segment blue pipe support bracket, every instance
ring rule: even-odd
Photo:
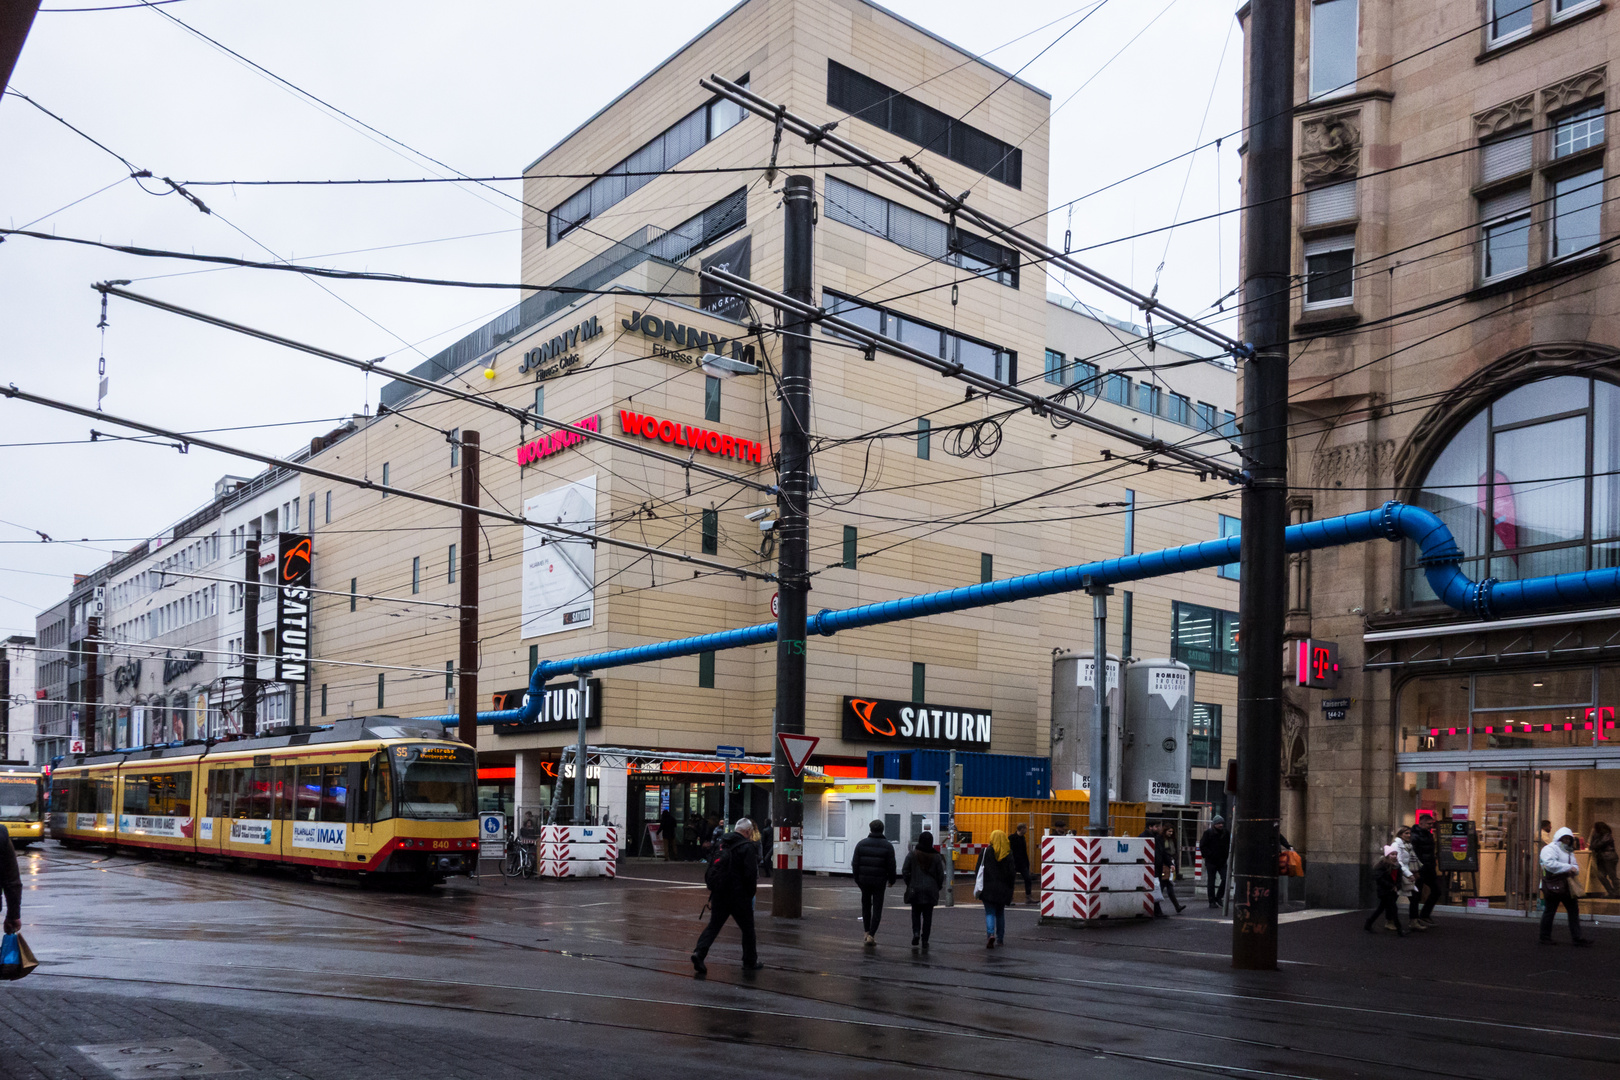
[[[1528,611],[1586,606],[1620,599],[1620,567],[1511,581],[1471,581],[1458,566],[1464,555],[1445,523],[1429,510],[1393,501],[1373,510],[1293,525],[1285,531],[1285,549],[1291,553],[1336,547],[1376,539],[1413,541],[1429,586],[1446,605],[1485,620]],[[808,632],[828,636],[846,630],[1078,591],[1087,584],[1112,585],[1238,562],[1241,538],[1230,537],[840,610],[822,610],[808,620]],[[538,718],[545,684],[552,678],[688,655],[765,644],[776,641],[777,625],[773,622],[706,635],[541,663],[532,673],[528,695],[521,709],[478,713],[478,723],[533,722]],[[458,721],[457,715],[422,717],[450,724]]]

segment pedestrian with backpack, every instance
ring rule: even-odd
[[[855,847],[851,863],[852,873],[861,893],[863,928],[865,932],[864,945],[876,946],[876,934],[882,918],[885,890],[897,880],[896,858],[893,845],[884,837],[884,821],[874,819],[870,824],[868,837],[862,839]]]
[[[707,975],[706,957],[728,917],[736,923],[742,938],[742,967],[745,972],[759,970],[765,966],[758,961],[754,921],[754,899],[757,889],[759,861],[755,827],[748,818],[737,820],[735,830],[722,838],[706,865],[705,883],[710,893],[710,921],[700,936],[690,958],[698,979]]]

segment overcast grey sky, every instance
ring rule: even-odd
[[[731,7],[731,0],[601,0],[588,4],[395,0],[186,0],[158,9],[39,13],[10,85],[144,170],[177,179],[414,177],[444,172],[316,106],[165,18],[167,12],[366,123],[469,175],[513,174]],[[474,185],[303,189],[197,188],[214,213],[206,216],[179,196],[143,192],[120,161],[12,94],[0,101],[0,222],[69,236],[262,259],[273,255],[334,266],[449,278],[516,280],[519,245],[517,203]],[[0,381],[93,407],[102,345],[95,281],[127,277],[142,291],[345,353],[409,367],[516,301],[501,293],[361,282],[325,282],[249,269],[216,270],[19,237],[0,243]],[[1241,45],[1228,0],[1110,0],[1022,74],[1053,95],[1051,203],[1056,206],[1239,126]],[[72,572],[86,572],[204,503],[219,475],[257,472],[251,463],[198,450],[88,441],[90,431],[116,428],[0,400],[0,633],[33,632],[35,612],[65,597]],[[188,431],[276,424],[220,434],[221,441],[283,455],[377,397],[380,382],[335,365],[114,300],[105,337],[109,411]],[[1236,139],[1210,150],[1078,204],[1071,221],[1076,248],[1237,206]],[[1237,217],[1176,229],[1166,257],[1166,236],[1099,248],[1083,256],[1095,267],[1149,291],[1164,260],[1160,296],[1185,311],[1200,312],[1235,284]],[[1012,71],[1047,46],[1085,10],[1078,0],[891,0],[889,8]],[[134,0],[46,0],[46,8],[105,6]],[[1052,241],[1061,243],[1070,215],[1058,210],[1048,222]],[[35,529],[63,543],[40,544]]]

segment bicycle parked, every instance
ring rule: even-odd
[[[518,877],[533,878],[537,872],[535,846],[533,842],[527,842],[517,837],[509,837],[506,841],[502,869],[504,877],[514,878]]]

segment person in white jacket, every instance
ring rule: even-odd
[[[1543,874],[1542,889],[1544,905],[1540,926],[1540,943],[1546,945],[1555,944],[1551,933],[1558,906],[1563,905],[1567,911],[1572,941],[1576,946],[1588,946],[1592,941],[1582,936],[1579,921],[1578,903],[1571,886],[1578,877],[1579,865],[1574,856],[1575,836],[1569,828],[1560,828],[1553,835],[1550,842],[1543,847],[1539,857]]]
[[[1420,872],[1420,861],[1412,842],[1411,828],[1404,825],[1397,829],[1394,842],[1401,871],[1401,882],[1398,892],[1401,901],[1409,902],[1415,891],[1417,879]],[[1413,927],[1418,930],[1424,927]]]

